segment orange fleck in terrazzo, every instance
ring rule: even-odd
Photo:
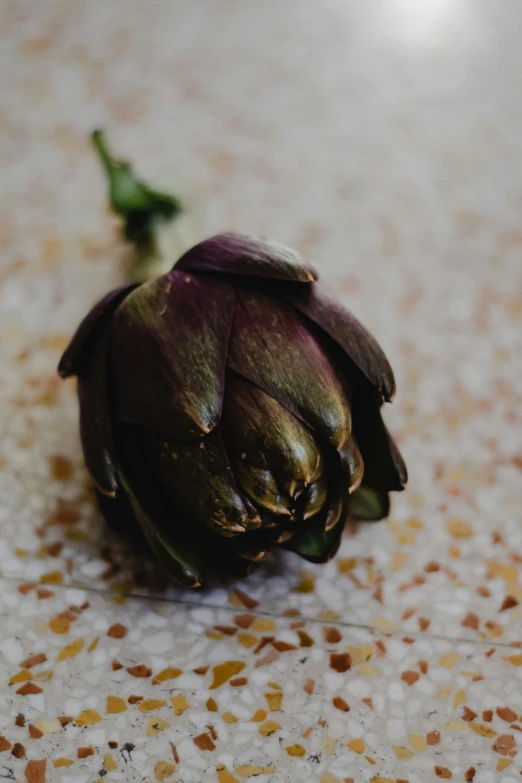
[[[29,724],[28,728],[29,736],[32,739],[37,739],[41,738],[44,734],[44,732],[39,728],[33,724]]]
[[[211,751],[215,749],[215,744],[210,734],[208,733],[202,733],[193,739],[194,744],[201,750],[207,751]]]
[[[230,601],[233,605],[238,606],[242,606],[248,609],[252,610],[258,606],[258,601],[257,601],[249,596],[243,591],[236,588],[230,595]]]
[[[177,716],[181,715],[191,706],[183,694],[179,694],[171,697],[171,702],[173,707],[174,713]]]
[[[25,775],[28,783],[46,783],[46,770],[47,760],[30,760],[25,768]]]
[[[138,710],[141,711],[150,711],[154,710],[159,709],[167,704],[166,700],[160,699],[145,699],[139,703]]]
[[[138,678],[149,678],[152,674],[152,670],[144,664],[140,664],[129,667],[125,670],[132,676]]]
[[[119,638],[117,639],[125,638],[129,630],[123,625],[119,623],[115,623],[107,630],[107,635],[113,638]]]
[[[517,720],[518,716],[516,712],[508,707],[498,707],[496,710],[496,714],[504,721],[511,723]]]
[[[460,712],[460,715],[463,720],[469,722],[473,721],[477,716],[477,713],[472,710],[467,706],[464,706]]]
[[[276,721],[272,720],[268,720],[260,725],[259,729],[259,733],[265,736],[269,736],[279,730],[282,726]]]
[[[74,762],[73,760],[66,757],[60,757],[53,760],[53,768],[68,767],[75,763]]]
[[[344,673],[350,669],[352,665],[352,659],[350,653],[331,653],[330,656],[330,668],[340,673]]]
[[[461,622],[462,627],[466,627],[471,628],[474,630],[478,630],[479,626],[479,619],[478,615],[470,611],[466,615]]]
[[[315,639],[311,636],[306,631],[302,630],[298,630],[297,633],[299,638],[300,646],[303,647],[312,647],[315,643]]]
[[[236,677],[238,678],[234,678],[229,681],[229,685],[232,687],[242,687],[248,684],[248,678],[244,677]]]
[[[234,620],[235,624],[240,628],[247,630],[250,628],[255,619],[254,615],[250,614],[244,614],[240,615],[235,615]]]
[[[17,689],[16,693],[25,696],[43,693],[43,689],[37,685],[33,682],[29,681],[24,684],[24,685]]]
[[[271,643],[274,648],[279,652],[286,652],[297,649],[296,645],[286,642],[279,641],[274,639]]]
[[[171,775],[172,775],[175,770],[175,765],[170,762],[164,761],[158,761],[155,765],[154,771],[155,779],[158,781],[162,781]]]
[[[289,756],[299,757],[303,758],[306,754],[306,750],[302,745],[298,744],[293,744],[285,748],[286,752]]]
[[[87,757],[95,754],[95,752],[94,748],[89,746],[90,747],[79,747],[77,750],[77,756],[79,759],[83,759]]]
[[[412,670],[408,670],[401,674],[401,679],[406,682],[408,686],[412,686],[417,682],[421,675],[417,672]]]
[[[515,756],[517,752],[516,745],[513,735],[502,734],[497,737],[494,741],[492,745],[492,750],[496,753],[506,756]]]
[[[87,709],[78,716],[75,721],[76,725],[81,727],[88,726],[95,724],[103,720],[102,718],[96,710],[91,709]]]
[[[268,706],[270,712],[276,712],[281,710],[282,703],[283,699],[283,693],[279,692],[273,693],[265,693],[264,695],[267,702]]]
[[[323,633],[324,639],[327,644],[335,644],[339,643],[342,639],[342,635],[340,631],[336,628],[332,627],[327,627],[323,629]]]
[[[85,642],[83,638],[79,638],[68,644],[59,652],[58,657],[58,661],[69,659],[73,659],[83,650]]]
[[[47,661],[47,657],[45,653],[36,653],[23,660],[20,664],[20,667],[29,669],[35,666]]]

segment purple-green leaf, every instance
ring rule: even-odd
[[[319,282],[312,286],[285,293],[285,297],[295,308],[323,330],[339,345],[348,357],[387,401],[391,401],[395,393],[395,381],[392,369],[384,353],[375,339],[355,317],[341,305],[339,301]]]
[[[327,562],[334,557],[338,550],[340,545],[345,522],[344,513],[341,513],[336,524],[328,530],[313,528],[304,529],[303,531],[298,531],[294,537],[288,542],[283,544],[283,547],[297,554],[307,560],[314,563],[323,563]]]
[[[273,513],[296,518],[307,518],[320,510],[323,501],[324,465],[319,445],[311,431],[276,400],[258,387],[231,372],[227,372],[222,423],[223,436],[236,478],[241,489],[259,506]]]
[[[126,448],[137,449],[148,470],[152,474],[170,503],[189,524],[191,519],[202,525],[206,525],[222,536],[230,537],[260,526],[261,520],[257,513],[251,514],[243,501],[235,482],[222,441],[218,427],[203,440],[190,443],[172,440],[151,430],[135,427],[124,426]]]
[[[210,238],[191,248],[176,264],[176,269],[194,272],[213,272],[289,282],[310,283],[317,279],[317,274],[313,268],[301,258],[297,252],[284,246],[235,233],[223,233]]]
[[[106,329],[99,337],[82,367],[78,380],[78,391],[80,407],[80,433],[86,465],[97,488],[104,495],[113,497],[117,494],[118,485],[113,453],[113,436],[107,382],[108,333]]]
[[[389,515],[390,507],[389,496],[387,492],[376,490],[363,485],[356,490],[349,500],[349,510],[350,516],[357,520],[369,522],[380,520]]]
[[[120,420],[149,428],[170,438],[193,440],[211,431],[219,421],[222,403],[226,355],[233,312],[234,290],[225,282],[174,270],[156,281],[145,284],[130,294],[116,313],[112,325],[112,362],[114,370],[115,403],[116,413]]]
[[[325,438],[336,448],[340,448],[345,442],[351,430],[351,420],[349,403],[342,383],[323,346],[301,317],[285,302],[259,293],[244,291],[238,293],[229,349],[228,362],[230,368],[265,391],[317,433]]]
[[[367,393],[363,391],[354,402],[354,434],[364,462],[363,484],[377,490],[390,491],[401,491],[407,483],[407,471],[406,466],[397,446],[393,440],[383,421],[378,401],[375,394]]]
[[[81,322],[67,348],[61,358],[58,368],[58,373],[64,378],[78,374],[83,362],[87,360],[97,337],[101,332],[118,306],[136,286],[132,284],[119,287],[113,290],[106,295],[95,305]]]
[[[347,479],[346,484],[349,492],[355,491],[362,481],[364,472],[364,462],[353,433],[352,433],[340,450],[339,454],[343,471]]]

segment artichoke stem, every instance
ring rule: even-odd
[[[114,158],[107,145],[102,130],[95,130],[92,134],[93,147],[101,163],[108,181],[109,191],[109,201],[112,211],[123,219],[122,233],[125,240],[133,245],[129,274],[133,280],[140,283],[152,280],[171,270],[175,261],[190,245],[190,237],[186,236],[186,227],[182,232],[178,224],[179,218],[184,212],[181,201],[175,196],[153,190],[136,176],[128,162]]]
[[[104,137],[103,131],[98,129],[92,132],[91,137],[94,148],[107,174],[109,174],[114,164],[112,157],[109,152]]]
[[[148,245],[134,245],[129,267],[129,274],[133,282],[142,283],[153,280],[171,271],[177,261],[194,243],[191,238],[191,231],[185,212],[181,216],[169,222],[161,221],[155,226],[155,232],[154,241]]]

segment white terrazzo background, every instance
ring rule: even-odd
[[[522,106],[520,96],[522,6],[515,0],[371,0],[204,1],[191,5],[177,1],[31,3],[4,3],[1,15],[0,180],[0,777],[32,783],[162,780],[182,783],[388,781],[423,783],[441,778],[480,783],[514,783],[522,772],[522,654],[522,583],[522,426]],[[55,366],[68,337],[91,303],[123,277],[124,253],[105,208],[105,185],[88,145],[88,132],[98,125],[107,128],[113,148],[132,159],[146,179],[181,192],[192,205],[191,229],[195,240],[228,229],[271,237],[301,249],[380,340],[396,370],[399,392],[386,417],[409,464],[410,486],[394,503],[390,522],[347,532],[339,557],[325,567],[312,567],[289,555],[277,557],[239,584],[221,584],[198,594],[164,589],[115,542],[106,543],[88,491],[77,435],[77,409],[73,385],[56,379]],[[244,684],[211,689],[214,665],[239,660]],[[269,706],[264,693],[276,691],[282,687],[281,709],[265,716],[280,726],[268,737],[251,715]],[[167,702],[146,712],[127,702],[123,712],[107,714],[107,695],[127,700],[132,694]],[[217,736],[208,750],[194,743],[211,723]],[[171,666],[184,673],[155,685],[154,676]],[[342,673],[331,655],[349,652],[351,667]],[[190,705],[177,717],[171,696],[184,696]],[[87,708],[99,715],[90,727],[77,724]],[[152,674],[138,679],[126,669],[140,663]],[[48,659],[29,668],[20,664],[35,652]],[[169,722],[153,737],[150,720]],[[16,694],[28,681],[42,692]],[[337,696],[351,707],[347,713],[332,704]],[[55,722],[63,714],[73,719],[64,729]],[[60,651],[71,643],[72,657],[60,660]],[[121,638],[106,633],[117,624],[123,627]],[[92,754],[78,759],[78,748],[92,748]],[[80,613],[67,607],[91,603]],[[209,665],[205,676],[191,669]]]

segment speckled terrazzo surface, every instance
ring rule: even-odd
[[[294,0],[114,3],[57,1],[7,3],[2,10],[0,121],[1,182],[0,195],[0,779],[33,783],[164,780],[182,783],[391,781],[417,783],[442,779],[484,783],[519,781],[522,768],[522,472],[522,207],[521,8],[518,2],[452,0],[366,2]],[[380,339],[396,371],[400,393],[386,415],[410,467],[410,489],[395,499],[389,523],[347,531],[339,556],[325,568],[311,568],[292,556],[276,558],[238,585],[222,584],[199,594],[165,589],[149,566],[132,561],[118,542],[106,541],[88,490],[77,435],[74,385],[57,380],[54,368],[71,331],[90,304],[122,276],[123,252],[104,208],[104,185],[85,138],[94,125],[108,126],[113,146],[137,162],[142,175],[190,195],[194,240],[227,228],[264,235],[299,247]]]

